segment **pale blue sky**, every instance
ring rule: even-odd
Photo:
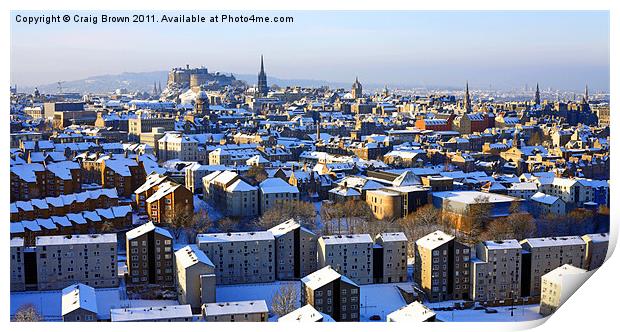
[[[14,12],[11,24],[11,82],[20,85],[35,85],[61,80],[73,80],[95,75],[162,70],[187,64],[194,66],[206,65],[210,70],[248,74],[257,72],[260,53],[264,54],[267,73],[271,76],[293,79],[315,79],[342,82],[352,81],[357,74],[362,82],[413,86],[436,85],[461,85],[466,79],[473,86],[519,87],[539,81],[542,87],[582,90],[586,82],[594,90],[609,90],[609,12],[336,12],[277,12],[295,18],[294,24],[100,24],[79,23],[44,25],[30,25],[15,22],[15,14],[49,15],[54,12]],[[270,15],[274,12],[248,12],[242,14]],[[206,16],[232,12],[201,12]],[[129,12],[108,12],[110,15]],[[167,12],[169,16],[181,12]]]

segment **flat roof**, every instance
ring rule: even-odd
[[[111,322],[126,322],[135,321],[154,320],[165,319],[186,318],[193,317],[190,304],[184,305],[157,306],[147,307],[123,308],[114,309],[110,309]]]
[[[91,234],[69,235],[47,236],[37,236],[35,241],[37,246],[54,245],[73,245],[80,244],[103,243],[117,243],[117,235],[112,233],[113,234]]]
[[[206,316],[213,316],[226,315],[241,314],[264,313],[268,313],[268,308],[265,300],[253,300],[251,301],[227,302],[209,303],[203,304],[202,308]]]

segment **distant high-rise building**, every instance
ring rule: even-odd
[[[269,90],[267,83],[267,77],[264,68],[263,56],[261,54],[261,64],[260,71],[258,75],[258,85],[257,83],[258,94],[261,96],[266,96]]]
[[[352,86],[352,92],[351,92],[353,99],[361,98],[362,96],[362,86],[358,79],[358,77],[356,77],[356,79],[353,85]]]
[[[585,104],[589,102],[589,97],[588,84],[587,86],[586,84],[585,89],[583,100],[584,105]]]
[[[538,82],[536,86],[535,99],[535,105],[540,105],[541,101],[540,96],[540,92]]]

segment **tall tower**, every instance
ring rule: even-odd
[[[466,86],[464,98],[464,105],[466,112],[471,112],[472,108],[468,85],[468,81],[466,81]]]
[[[352,86],[352,97],[355,99],[361,98],[362,96],[362,86],[358,79],[358,77],[356,77],[356,79]]]
[[[586,83],[584,96],[583,103],[588,103],[589,101],[589,93],[588,86]]]
[[[201,117],[208,115],[209,111],[209,98],[207,94],[204,90],[201,89],[196,96],[194,113],[198,116]]]
[[[258,82],[257,86],[258,90],[258,94],[261,96],[266,96],[269,90],[267,83],[267,78],[266,74],[264,70],[263,55],[261,55],[261,58],[260,71],[258,75]]]
[[[540,105],[541,101],[540,96],[539,86],[537,82],[536,86],[535,99],[535,101],[534,99],[535,105]]]
[[[158,94],[157,86],[155,81],[154,81],[152,93],[153,96],[157,96]]]

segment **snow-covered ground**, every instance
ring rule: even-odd
[[[381,321],[385,321],[387,314],[388,314],[407,304],[396,287],[401,283],[392,283],[394,284],[378,284],[364,285],[360,286],[360,321],[369,321],[370,317],[374,315],[378,315],[381,317]],[[402,283],[404,285],[410,283]]]
[[[10,295],[10,315],[14,315],[18,308],[23,305],[28,304],[33,304],[43,316],[45,321],[62,321],[61,309],[62,305],[62,290],[55,291],[44,291],[12,292]],[[120,288],[96,288],[97,304],[101,319],[110,319],[110,309],[116,308],[129,307],[162,306],[169,305],[179,305],[178,301],[172,300],[129,300],[121,296]]]
[[[406,304],[396,287],[399,284],[377,284],[375,285],[365,285],[361,286],[361,317],[362,321],[368,321],[370,316],[375,315],[379,315],[384,319],[385,315],[405,305]],[[282,284],[295,284],[298,292],[298,302],[300,298],[299,292],[301,288],[300,282],[290,281],[278,281],[271,283],[232,285],[226,285],[218,286],[216,290],[216,301],[221,302],[255,300],[265,300],[270,310],[273,296],[277,293]]]
[[[271,310],[272,298],[277,293],[281,286],[281,285],[292,284],[296,286],[297,294],[297,300],[301,301],[300,295],[301,283],[298,281],[278,281],[271,283],[250,284],[234,285],[221,285],[216,287],[216,301],[219,302],[244,301],[255,300],[265,300],[270,310]],[[297,303],[299,306],[300,302]]]
[[[539,308],[538,304],[531,305],[515,306],[513,312],[515,314],[511,317],[511,307],[492,307],[499,312],[490,314],[485,312],[484,310],[475,310],[471,309],[447,311],[436,311],[437,319],[446,322],[513,322],[537,320],[543,318],[538,312]],[[429,304],[425,304],[431,308],[436,306],[438,304]]]

